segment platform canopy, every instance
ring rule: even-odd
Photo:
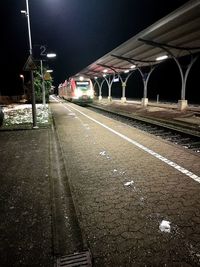
[[[136,35],[99,59],[76,74],[77,75],[85,75],[91,77],[98,76],[102,76],[103,72],[107,71],[107,73],[121,73],[125,71],[132,70],[135,68],[154,65],[160,63],[159,57],[165,56],[178,58],[190,54],[194,54],[200,51],[200,0],[191,0],[182,6]]]

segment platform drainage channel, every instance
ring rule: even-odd
[[[89,251],[85,251],[87,252],[82,252],[68,255],[60,257],[61,258],[57,259],[55,267],[76,267],[78,266],[83,267],[81,266],[88,267],[92,267],[91,255]]]

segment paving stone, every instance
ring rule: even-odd
[[[80,120],[69,117],[65,118],[65,123],[58,115],[64,108],[59,105],[51,105],[55,118],[56,126],[66,162],[66,167],[69,178],[75,205],[79,211],[78,218],[85,233],[87,241],[90,245],[96,266],[171,266],[191,266],[200,266],[199,258],[194,252],[198,250],[199,233],[200,229],[196,227],[199,217],[200,207],[199,203],[200,193],[200,185],[184,174],[105,129],[75,111]],[[200,176],[199,156],[184,149],[131,127],[117,127],[122,124],[112,120],[83,108],[84,107],[75,107],[124,135]],[[159,225],[163,220],[170,221],[170,232],[161,232]],[[85,124],[89,124],[90,130],[86,129]],[[125,184],[132,181],[131,185],[127,186]],[[74,104],[66,104],[72,108]],[[192,250],[190,246],[192,241]]]

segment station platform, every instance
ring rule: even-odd
[[[55,258],[86,250],[91,252],[94,267],[121,266],[177,266],[200,266],[200,166],[200,158],[198,154],[134,128],[128,127],[121,123],[105,117],[85,108],[69,103],[62,103],[53,99],[50,104],[54,126],[50,128],[6,131],[0,131],[0,146],[1,158],[0,165],[1,185],[0,189],[1,207],[0,227],[1,231],[0,250],[0,266],[6,266],[43,266],[53,267]]]
[[[51,107],[59,142],[64,160],[67,175],[83,240],[90,250],[93,256],[94,266],[184,266],[200,266],[200,231],[199,227],[200,221],[200,159],[198,154],[192,152],[134,128],[125,125],[80,106],[69,103],[52,102]]]
[[[48,267],[53,266],[52,239],[51,204],[50,181],[50,163],[49,159],[50,135],[50,129],[44,128],[45,129],[29,130],[0,130],[0,178],[1,182],[0,191],[0,199],[1,203],[0,212],[0,267],[20,267],[24,266],[35,267],[35,266]]]
[[[175,124],[181,123],[188,124],[188,126],[193,126],[200,129],[200,105],[188,105],[187,109],[183,111],[178,110],[176,103],[162,102],[157,103],[156,101],[149,101],[146,107],[141,107],[141,101],[137,100],[128,100],[123,104],[120,99],[115,98],[110,101],[104,97],[101,101],[95,99],[94,104],[101,107],[115,111],[122,112],[129,114],[133,114],[144,117],[151,118],[155,120],[169,121]]]

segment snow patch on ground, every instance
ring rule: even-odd
[[[134,181],[130,181],[128,182],[127,182],[123,185],[126,186],[132,186],[134,183]]]
[[[108,155],[106,151],[101,151],[99,154],[99,155],[104,156],[108,159],[110,159],[110,156]]]
[[[171,225],[170,227],[171,222],[164,220],[163,219],[159,226],[160,231],[163,232],[170,233],[171,231]]]
[[[101,151],[99,154],[103,156],[105,156],[106,155],[106,151]]]
[[[11,105],[4,107],[3,111],[4,113],[4,126],[15,125],[23,124],[32,123],[32,105],[30,104],[14,104],[16,105]],[[47,103],[45,107],[41,104],[36,104],[36,113],[37,123],[42,124],[47,124],[49,121],[49,110],[48,105]]]

